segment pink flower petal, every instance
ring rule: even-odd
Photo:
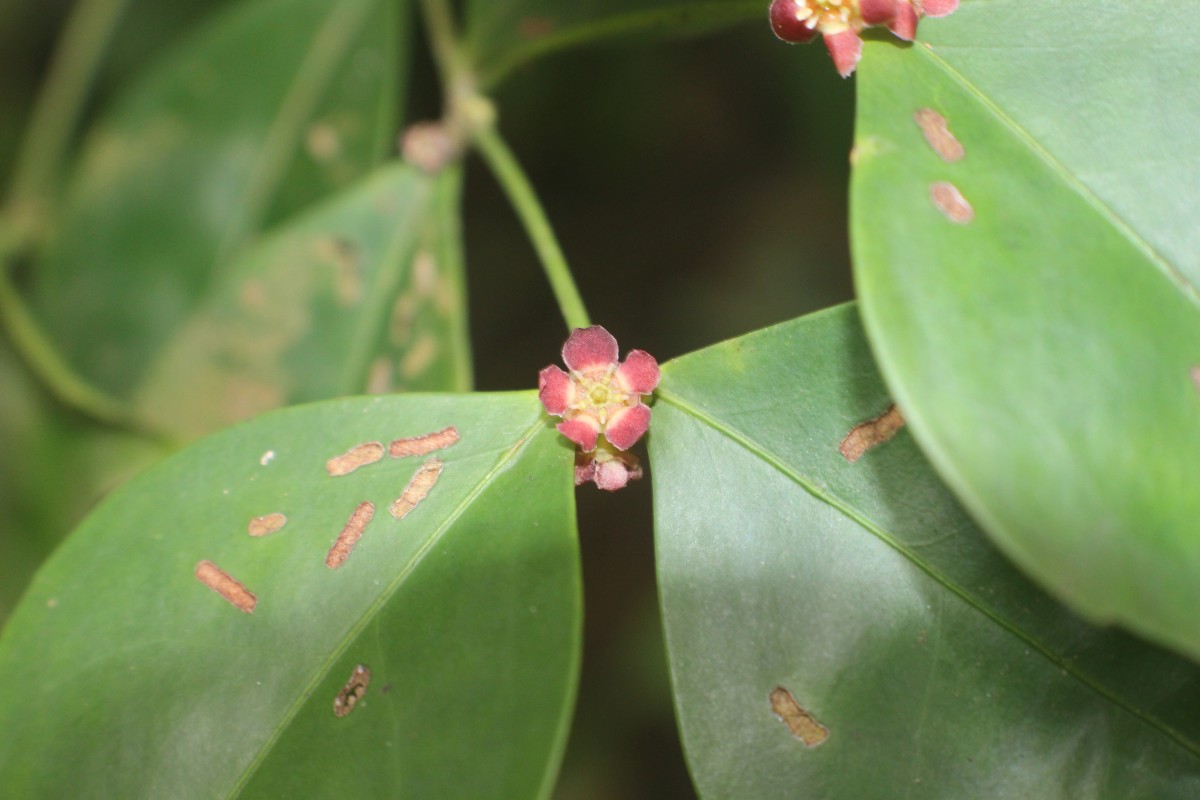
[[[616,491],[625,487],[631,478],[635,477],[623,462],[614,460],[604,463],[598,464],[594,472],[593,480],[598,488],[607,491]],[[638,477],[640,477],[640,468],[638,468]]]
[[[773,0],[770,6],[769,13],[770,22],[775,35],[783,41],[791,43],[808,43],[818,35],[815,25],[806,24],[807,20],[800,17],[800,12],[806,10],[805,4],[800,0]]]
[[[919,17],[917,10],[908,0],[898,3],[896,17],[887,25],[894,35],[906,41],[911,41],[915,38]]]
[[[619,384],[624,391],[631,394],[650,394],[658,384],[660,377],[660,368],[655,358],[643,350],[633,350],[628,353],[625,360],[617,370],[615,374]]]
[[[577,453],[575,465],[575,482],[576,486],[589,482],[594,482],[598,488],[608,491],[615,491],[625,487],[629,481],[641,479],[643,474],[638,458],[633,454],[619,452],[612,448],[611,444],[601,441],[594,452],[586,453]]]
[[[606,369],[618,361],[618,342],[603,326],[595,325],[588,328],[576,329],[571,333],[562,350],[563,359],[569,369],[579,372],[589,372],[596,369]]]
[[[546,367],[539,372],[539,399],[550,414],[561,417],[575,397],[575,384],[565,372],[556,366],[552,365]]]
[[[924,14],[931,17],[942,17],[951,13],[956,10],[959,4],[959,0],[923,0],[921,9]]]
[[[620,409],[610,417],[604,431],[606,439],[615,447],[620,450],[625,450],[634,445],[648,429],[651,411],[648,406],[640,403],[635,406]]]
[[[575,474],[574,481],[576,486],[580,486],[594,479],[596,472],[596,464],[594,460],[585,454],[582,458],[577,458],[576,464],[574,470]]]
[[[857,64],[861,57],[862,42],[857,33],[851,29],[836,34],[824,36],[824,42],[840,75],[845,78],[850,76],[855,70]]]
[[[897,15],[897,6],[908,4],[908,0],[860,0],[859,6],[862,19],[867,26],[881,25],[891,22]]]
[[[594,450],[601,425],[592,417],[587,415],[580,415],[569,420],[565,420],[556,426],[557,430],[580,447],[584,452]]]

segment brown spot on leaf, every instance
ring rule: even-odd
[[[346,475],[361,467],[381,460],[384,454],[383,445],[379,442],[368,442],[357,445],[342,455],[329,459],[326,464],[326,469],[329,475],[334,477]]]
[[[829,736],[829,729],[819,722],[811,713],[800,706],[789,690],[778,685],[770,694],[771,711],[785,723],[793,735],[809,748],[816,747],[825,742]]]
[[[437,450],[446,448],[456,443],[460,437],[457,430],[453,425],[439,431],[415,437],[403,438],[392,441],[389,447],[389,453],[394,458],[399,458],[424,455]]]
[[[351,553],[374,515],[375,505],[368,501],[364,501],[358,505],[341,531],[327,555],[325,564],[332,569],[337,569],[344,563]]]
[[[857,425],[844,437],[839,446],[839,450],[848,462],[854,463],[870,449],[891,439],[904,424],[904,419],[896,404],[891,404],[886,411],[877,417]]]
[[[914,114],[914,118],[932,149],[946,162],[954,162],[963,158],[965,154],[964,147],[950,131],[945,117],[931,108],[920,108]]]
[[[264,536],[275,532],[281,529],[287,522],[287,517],[281,513],[276,512],[265,515],[252,518],[248,525],[248,533],[252,536]]]
[[[404,355],[400,365],[400,370],[403,377],[407,379],[411,379],[423,373],[434,361],[437,355],[438,345],[436,338],[427,332],[421,334]]]
[[[1198,391],[1200,391],[1200,366],[1193,366],[1189,371],[1190,376]]]
[[[328,161],[340,155],[342,150],[341,139],[336,129],[330,124],[326,122],[315,122],[307,130],[305,140],[307,151],[316,161]]]
[[[947,182],[935,182],[930,187],[930,196],[936,208],[951,221],[960,224],[969,223],[974,217],[973,208],[954,184]]]
[[[421,250],[414,257],[412,264],[413,288],[418,297],[425,298],[430,297],[434,292],[437,286],[438,278],[437,264],[433,254],[426,250]]]
[[[367,394],[377,395],[391,393],[394,388],[394,367],[390,359],[386,356],[379,356],[371,363],[365,388]]]
[[[431,458],[426,461],[414,475],[399,498],[394,501],[390,509],[391,513],[397,520],[401,520],[411,512],[420,502],[424,500],[436,483],[443,468],[443,462],[437,458]]]
[[[333,711],[336,717],[345,717],[352,711],[361,698],[365,695],[371,679],[371,670],[364,665],[360,664],[355,667],[349,679],[333,700]]]
[[[256,596],[241,583],[219,568],[212,561],[202,560],[195,566],[195,575],[200,581],[223,597],[238,609],[246,613],[252,613],[257,603]]]

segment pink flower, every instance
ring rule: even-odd
[[[899,38],[910,41],[915,37],[918,21],[921,16],[939,17],[948,15],[958,7],[958,0],[772,0],[769,14],[772,27],[778,38],[791,43],[809,43],[820,33],[839,73],[845,78],[853,73],[861,57],[862,43],[860,32],[867,27],[885,25]]]
[[[592,480],[598,488],[608,491],[615,491],[625,487],[630,480],[640,479],[643,473],[638,460],[632,453],[620,452],[607,442],[600,440],[597,445],[596,449],[590,452],[576,452],[575,481],[576,487]]]
[[[618,363],[618,344],[614,337],[600,325],[573,331],[563,346],[562,356],[569,373],[551,364],[539,372],[539,398],[549,413],[563,418],[556,428],[586,453],[595,450],[600,433],[618,450],[626,450],[639,440],[648,428],[651,410],[642,400],[642,396],[650,394],[658,384],[660,372],[656,359],[641,350],[630,351],[623,363]]]

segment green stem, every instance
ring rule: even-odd
[[[68,19],[24,136],[16,163],[16,169],[9,195],[9,204],[22,216],[41,217],[41,205],[47,202],[70,140],[75,131],[84,103],[98,66],[129,0],[80,0]]]
[[[460,49],[452,10],[447,0],[422,0],[423,17],[432,52],[444,85],[449,90],[460,76],[465,73],[467,66]]]
[[[494,127],[489,125],[476,129],[474,140],[482,156],[509,198],[536,250],[568,328],[583,328],[591,326],[589,317],[563,254],[547,218],[529,182],[515,158]]]

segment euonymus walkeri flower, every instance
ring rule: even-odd
[[[641,350],[630,351],[623,362],[618,363],[618,344],[614,337],[600,325],[574,330],[564,345],[562,355],[567,372],[554,365],[548,366],[539,372],[539,398],[549,413],[563,418],[556,428],[586,453],[595,451],[600,434],[616,449],[622,451],[636,443],[648,428],[651,410],[641,399],[653,391],[660,378],[659,366],[654,357]]]
[[[948,15],[958,7],[958,0],[772,0],[769,13],[772,27],[778,38],[791,43],[809,43],[820,33],[838,71],[844,78],[852,74],[861,56],[862,42],[859,34],[866,27],[885,25],[899,38],[910,41],[915,37],[918,22],[921,16],[938,17]]]

